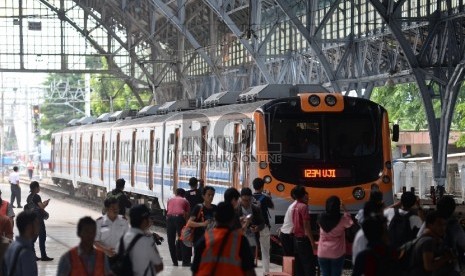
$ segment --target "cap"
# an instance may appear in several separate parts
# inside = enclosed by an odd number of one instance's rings
[[[136,218],[145,218],[150,217],[150,211],[148,207],[142,204],[138,205],[137,205],[131,208],[129,212],[129,215],[131,219]]]

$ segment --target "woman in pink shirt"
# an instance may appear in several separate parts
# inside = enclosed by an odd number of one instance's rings
[[[323,276],[340,276],[343,268],[346,249],[345,240],[345,229],[350,227],[353,223],[352,218],[343,205],[337,196],[330,196],[326,202],[326,211],[319,216],[318,221],[320,229],[320,237],[319,237],[317,253],[319,265]],[[343,216],[341,213],[341,206],[344,211]]]

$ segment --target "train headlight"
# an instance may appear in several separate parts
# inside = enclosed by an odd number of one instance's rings
[[[387,169],[391,169],[392,167],[392,163],[389,161],[388,160],[385,164],[385,166]]]
[[[268,175],[263,178],[264,182],[268,184],[269,182],[270,184],[272,180],[271,176]]]
[[[267,163],[265,161],[261,161],[259,164],[260,169],[265,169],[267,167]]]
[[[358,200],[362,200],[365,196],[365,191],[360,187],[356,187],[355,189],[354,187],[353,193],[353,197]]]
[[[383,184],[384,183],[389,183],[391,180],[389,176],[386,175],[382,177]]]
[[[371,186],[371,191],[379,191],[380,190],[378,185],[375,183],[374,182]]]
[[[311,95],[308,100],[310,105],[311,105],[315,107],[319,105],[320,103],[320,98],[316,95]]]
[[[280,183],[276,185],[276,189],[280,192],[282,192],[286,189],[285,188],[284,184]]]
[[[332,106],[336,105],[337,102],[336,97],[335,97],[332,95],[327,95],[325,98],[325,102],[328,106]]]

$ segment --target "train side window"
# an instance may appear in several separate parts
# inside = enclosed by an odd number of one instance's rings
[[[155,164],[159,164],[159,155],[160,143],[160,139],[156,139],[155,144]]]
[[[147,140],[143,140],[143,144],[141,152],[142,152],[142,163],[145,165],[147,162],[147,153],[149,149],[147,147]]]
[[[192,166],[196,167],[197,165],[197,164],[201,158],[201,138],[199,137],[194,137],[193,140],[193,150],[191,158],[193,163]]]
[[[112,149],[111,159],[114,163],[115,160],[116,153],[115,146],[115,142],[112,142],[112,147],[111,151]]]
[[[215,138],[214,137],[210,137],[210,147],[211,151],[210,154],[210,158],[208,158],[210,165],[212,168],[216,168],[216,153],[217,151]]]
[[[217,151],[216,160],[217,164],[215,165],[219,168],[222,167],[223,158],[224,152],[224,138],[223,136],[219,136],[218,138],[217,136]]]

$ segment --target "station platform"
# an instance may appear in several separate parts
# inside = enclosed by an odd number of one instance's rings
[[[47,209],[51,217],[45,222],[47,234],[46,246],[48,255],[55,260],[48,262],[37,261],[38,265],[39,275],[44,276],[56,275],[59,260],[61,255],[79,243],[79,239],[76,234],[78,221],[81,217],[90,216],[95,219],[101,216],[101,207],[94,204],[77,199],[48,189],[43,184],[40,194],[43,200],[50,198],[50,203]],[[190,275],[192,271],[187,267],[177,267],[173,266],[170,258],[166,235],[166,230],[160,227],[154,227],[154,231],[164,237],[165,241],[157,247],[164,261],[164,270],[156,275],[174,275],[172,276]],[[4,181],[0,185],[0,189],[2,192],[2,198],[10,202],[10,184]],[[27,184],[21,184],[22,204],[24,205],[29,192],[29,188]],[[256,270],[256,275],[264,275],[262,266],[259,260]],[[282,271],[281,265],[271,264],[271,271]],[[16,214],[20,213],[23,209],[15,208],[14,210]],[[36,252],[40,252],[38,246],[38,242],[36,242]],[[18,233],[16,226],[14,230],[16,236]]]

